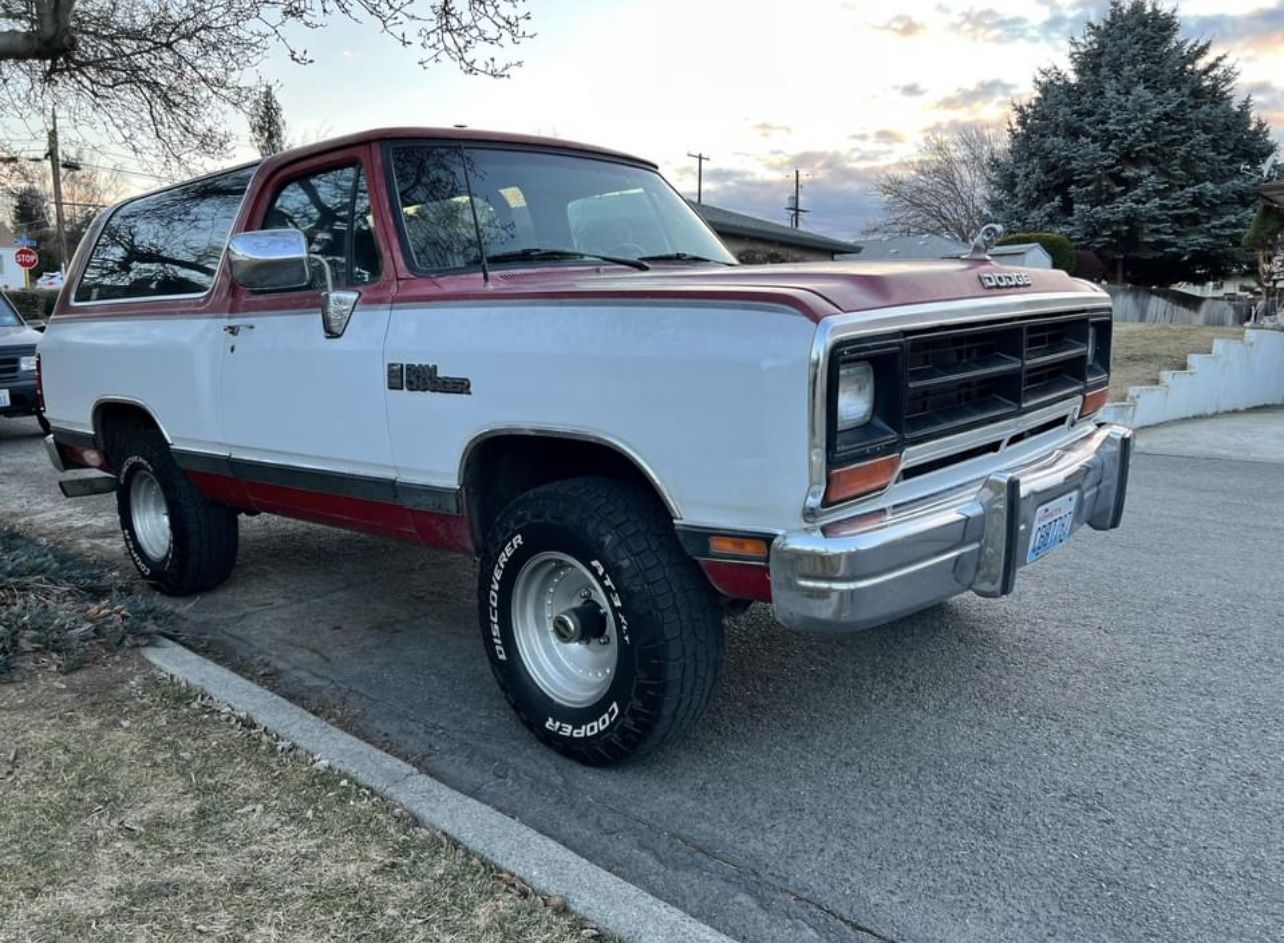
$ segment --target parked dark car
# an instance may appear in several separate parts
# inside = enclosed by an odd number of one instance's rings
[[[37,392],[36,346],[41,335],[25,323],[9,299],[0,292],[0,417],[8,418],[34,415],[44,431],[49,432],[49,427],[39,407]]]

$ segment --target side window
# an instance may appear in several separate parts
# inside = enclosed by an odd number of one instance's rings
[[[366,284],[377,280],[380,272],[380,259],[374,234],[369,194],[362,168],[355,164],[331,169],[295,179],[279,190],[267,211],[262,225],[264,229],[294,228],[302,231],[307,238],[310,253],[323,259],[328,264],[336,287]],[[319,288],[325,285],[324,273],[319,265],[313,265],[313,286]]]
[[[200,180],[128,202],[117,209],[105,224],[74,293],[74,301],[85,302],[203,294],[211,287],[230,231],[255,168],[250,167]]]

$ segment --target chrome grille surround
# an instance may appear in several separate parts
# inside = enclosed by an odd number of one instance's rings
[[[1010,409],[994,410],[992,415],[969,415],[959,422],[926,422],[904,441],[901,476],[934,462],[939,467],[975,456],[978,448],[1000,453],[1012,442],[1056,428],[1070,428],[1077,420],[1082,381],[1072,391],[1055,368],[1079,356],[1086,363],[1086,350],[1076,347],[1080,339],[1057,332],[1059,324],[1110,316],[1110,299],[1101,289],[1083,291],[1029,294],[999,299],[983,298],[892,307],[826,319],[818,325],[811,354],[810,483],[803,511],[805,521],[835,520],[854,505],[871,501],[870,495],[826,507],[823,502],[829,463],[828,422],[830,359],[835,350],[850,342],[900,333],[905,340],[907,355],[904,381],[908,409],[912,369],[922,369],[912,380],[920,385],[914,392],[930,395],[934,385],[940,393],[964,383],[969,393],[945,407],[955,406],[974,413],[975,392],[995,394],[991,380],[1009,375]],[[951,365],[930,356],[930,344],[944,340],[943,348],[958,351],[957,340],[968,333],[976,333],[976,343]],[[1017,370],[1006,357],[1017,360]],[[1014,323],[1037,320],[1035,325]],[[951,378],[949,367],[958,367]]]

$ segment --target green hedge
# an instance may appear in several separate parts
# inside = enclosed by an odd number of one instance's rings
[[[999,245],[1038,243],[1049,253],[1054,267],[1073,274],[1077,263],[1077,250],[1068,238],[1060,234],[1044,232],[1023,232],[1006,235],[998,241]]]
[[[48,289],[17,289],[5,291],[5,294],[25,320],[47,320],[52,313],[58,294],[58,290]]]

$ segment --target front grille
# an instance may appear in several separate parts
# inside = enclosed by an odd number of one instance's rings
[[[19,374],[19,358],[34,355],[36,347],[32,346],[25,346],[20,348],[5,348],[0,351],[0,380],[9,380],[16,379]]]
[[[909,445],[993,422],[1085,392],[1089,376],[1089,315],[1079,314],[957,330],[943,330],[909,337],[906,347],[906,369],[903,397],[903,436]]]

